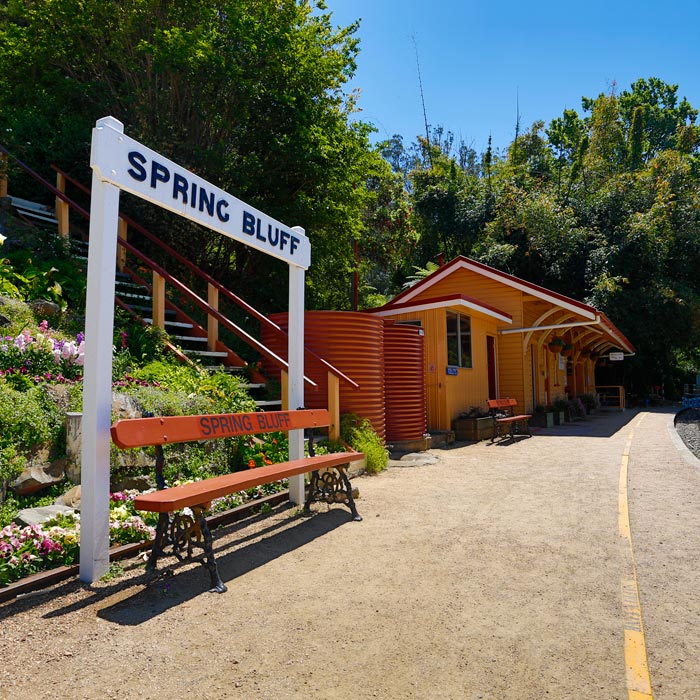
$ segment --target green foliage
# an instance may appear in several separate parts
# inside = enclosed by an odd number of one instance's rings
[[[113,345],[116,350],[114,361],[114,377],[119,377],[133,366],[139,366],[162,357],[165,352],[165,342],[168,336],[163,329],[150,325],[146,325],[121,309],[116,310],[113,330]]]
[[[5,444],[0,446],[0,502],[4,500],[5,489],[7,485],[20,475],[27,464],[27,458],[18,453],[15,444]],[[4,524],[0,518],[0,526],[4,526]]]
[[[62,312],[70,307],[76,310],[84,308],[85,301],[86,277],[79,262],[71,257],[69,248],[63,239],[44,229],[26,226],[20,227],[14,225],[8,229],[7,239],[3,245],[3,252],[6,257],[0,260],[0,294],[16,299],[27,301],[41,299],[56,303]]]
[[[348,308],[350,275],[354,264],[353,242],[364,232],[363,211],[369,195],[364,183],[384,166],[380,156],[369,144],[370,127],[354,119],[355,97],[343,91],[355,71],[358,49],[357,24],[338,28],[323,3],[271,0],[244,3],[226,0],[215,6],[201,0],[153,3],[148,0],[127,0],[116,5],[95,0],[10,3],[0,15],[0,119],[8,149],[40,171],[55,161],[69,172],[84,173],[93,122],[108,113],[123,121],[127,133],[291,226],[303,225],[311,239],[316,261],[309,271],[309,304],[322,308]],[[249,249],[190,224],[160,215],[148,225],[194,261],[222,273],[222,283],[239,292],[256,286],[259,305],[281,307],[286,291],[277,282],[281,267]]]
[[[127,382],[123,390],[136,398],[143,409],[158,415],[190,414],[199,412],[220,413],[247,412],[256,410],[255,404],[243,386],[245,380],[222,370],[218,371],[208,371],[194,366],[167,360],[155,360],[142,367],[135,367],[129,377],[151,384],[145,387]]]
[[[2,428],[0,435],[0,446],[15,446],[18,451],[27,451],[38,444],[49,441],[61,430],[63,417],[58,407],[48,396],[43,387],[33,387],[26,391],[16,391],[0,381],[0,424]]]
[[[368,420],[361,418],[354,414],[342,414],[340,429],[342,439],[354,449],[365,454],[366,458],[366,469],[368,473],[377,473],[385,469],[388,464],[389,455],[388,451]]]
[[[684,99],[678,98],[678,87],[651,78],[634,82],[629,90],[582,99],[583,117],[570,108],[547,125],[539,121],[516,138],[504,156],[490,148],[479,158],[462,158],[462,148],[456,153],[449,132],[435,129],[430,141],[422,138],[407,148],[398,136],[380,145],[386,160],[405,178],[407,202],[413,206],[409,223],[419,238],[391,289],[376,286],[385,295],[417,280],[412,271],[430,271],[442,253],[446,260],[457,254],[467,255],[496,268],[588,303],[605,312],[637,348],[637,355],[624,363],[626,386],[641,393],[649,384],[680,382],[700,344],[700,238],[700,128],[695,124],[699,113]]]

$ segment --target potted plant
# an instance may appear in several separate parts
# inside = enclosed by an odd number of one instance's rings
[[[548,346],[549,350],[553,352],[561,352],[562,347],[564,346],[564,342],[562,338],[555,336],[549,341]]]
[[[546,407],[542,405],[535,406],[533,415],[529,422],[531,426],[544,427],[554,427],[554,415],[550,407]]]
[[[580,397],[576,397],[568,401],[568,419],[571,421],[581,420],[585,418],[588,412],[585,405]]]
[[[588,415],[597,411],[600,407],[600,401],[597,394],[593,393],[582,394],[579,398],[585,408]]]
[[[555,425],[563,425],[565,421],[568,402],[565,398],[561,397],[557,397],[552,403],[552,409],[554,416],[554,421]]]
[[[491,438],[493,434],[493,428],[494,424],[493,419],[488,412],[478,407],[470,407],[469,411],[460,413],[459,416],[452,421],[452,429],[455,434],[455,439],[459,441],[478,441]]]

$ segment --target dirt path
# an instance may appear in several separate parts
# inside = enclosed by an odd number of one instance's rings
[[[352,523],[342,507],[303,520],[287,509],[218,531],[216,544],[222,575],[230,590],[222,596],[205,593],[208,577],[201,567],[180,567],[174,576],[143,587],[140,566],[131,561],[123,578],[88,587],[73,581],[42,594],[0,606],[0,700],[179,698],[187,691],[204,700],[458,699],[463,700],[626,700],[620,584],[622,568],[617,529],[619,464],[629,432],[635,430],[630,463],[630,511],[655,699],[699,698],[697,666],[700,655],[700,604],[694,588],[700,545],[698,531],[700,472],[668,432],[669,413],[610,414],[541,432],[533,438],[503,445],[476,444],[432,451],[439,461],[427,466],[395,467],[376,477],[359,477],[361,523]]]

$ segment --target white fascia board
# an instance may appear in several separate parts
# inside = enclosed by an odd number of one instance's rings
[[[382,317],[386,317],[438,308],[461,306],[494,318],[505,323],[512,324],[511,318],[494,310],[463,299],[448,299],[437,302],[430,302],[422,303],[417,301],[415,305],[375,312],[373,314]]]
[[[453,266],[448,265],[434,273],[431,279],[431,286],[448,276],[456,269],[463,268],[516,289],[524,293],[531,294],[560,307],[592,320],[596,319],[596,314],[594,310],[590,312],[578,305],[569,303],[564,299],[551,295],[538,288],[503,277],[498,271],[485,269],[471,265],[468,261],[461,260]],[[402,302],[408,301],[424,290],[425,286],[420,284],[414,285],[419,288],[409,292],[402,298]]]

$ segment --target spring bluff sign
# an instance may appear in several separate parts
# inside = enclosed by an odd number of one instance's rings
[[[289,277],[288,391],[287,406],[303,406],[304,278],[310,263],[310,243],[301,227],[289,227],[249,205],[124,134],[123,125],[111,116],[97,121],[93,130],[91,151],[92,183],[86,314],[87,347],[85,357],[83,386],[80,577],[83,581],[94,582],[107,572],[109,565],[109,509],[112,343],[114,313],[114,298],[120,191],[125,191],[244,244],[288,263]],[[289,429],[289,458],[303,458],[303,430]],[[302,504],[304,496],[303,475],[290,479],[290,500]]]

